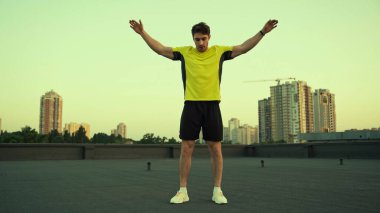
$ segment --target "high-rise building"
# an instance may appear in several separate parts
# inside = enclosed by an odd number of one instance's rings
[[[259,100],[258,104],[259,122],[259,142],[262,143],[266,143],[272,141],[271,128],[271,113],[270,102],[270,98],[267,99]]]
[[[310,88],[305,81],[294,81],[290,83],[280,84],[270,87],[271,93],[270,98],[261,100],[259,102],[259,138],[260,142],[267,142],[272,141],[276,142],[283,141],[289,143],[301,142],[298,137],[300,133],[325,132],[332,132],[336,131],[336,124],[335,103],[334,94],[332,94],[327,90],[323,89],[317,90],[312,94],[311,86]]]
[[[247,124],[243,124],[245,125],[238,127],[240,128],[236,128],[234,132],[236,133],[236,139],[234,142],[234,144],[239,144],[248,145],[253,144],[258,142],[257,135],[257,127],[253,127]]]
[[[126,138],[126,125],[123,123],[119,123],[117,126],[116,132],[118,137],[119,134],[122,138]]]
[[[257,125],[256,126],[252,128],[250,132],[251,136],[251,144],[255,144],[259,143],[259,129]]]
[[[73,122],[69,122],[71,123],[66,123],[64,129],[64,131],[67,131],[70,135],[74,135],[79,129],[81,126],[85,129],[87,138],[90,138],[90,125],[86,123],[82,123],[80,124]]]
[[[247,138],[243,138],[247,135],[245,130],[243,126],[241,126],[239,127],[235,129],[234,128],[233,134],[234,132],[234,138],[232,142],[232,144],[242,144],[246,141],[243,140]]]
[[[231,118],[229,121],[229,138],[230,136],[229,140],[230,140],[232,144],[234,144],[238,143],[238,131],[237,133],[239,126],[240,128],[240,121],[236,118]]]
[[[63,103],[62,97],[52,90],[50,91],[45,93],[45,95],[41,96],[40,103],[40,115],[39,130],[40,134],[48,134],[52,131],[50,130],[56,129],[60,134],[62,131],[62,101]]]
[[[314,123],[313,102],[313,97],[311,87],[307,85],[308,84],[304,81],[299,81],[297,82],[298,90],[299,107],[300,127],[300,133],[309,133],[314,132]]]
[[[257,143],[257,127],[253,127],[247,124],[242,125],[244,126],[239,127],[238,133],[239,131],[238,142],[240,144],[249,145],[255,143]]]
[[[229,121],[229,127],[224,127],[223,129],[223,133],[224,141],[228,141],[232,144],[243,144],[247,145],[249,144],[258,143],[258,133],[257,126],[253,127],[247,124],[245,124],[242,126],[240,126],[240,120],[236,118],[231,118]]]
[[[329,90],[325,89],[317,89],[319,90],[315,90],[313,97],[314,101],[314,124],[315,132],[335,132],[336,130],[336,122],[335,101],[335,95],[331,93],[330,92]]]
[[[290,83],[288,81],[287,83],[271,87],[270,107],[271,121],[271,132],[273,141],[284,141],[288,143],[292,143],[299,142],[298,135],[300,133],[313,132],[313,113],[311,89],[304,81],[294,81]]]
[[[228,127],[223,127],[223,141],[226,142],[230,142],[230,132]]]
[[[293,103],[299,100],[295,98],[296,85],[286,82],[286,84],[279,85],[270,87],[271,93],[270,99],[271,117],[271,129],[272,137],[274,141],[288,141],[292,138],[297,127],[295,124],[299,124],[298,116],[293,116],[298,114],[298,109],[293,106],[297,106]],[[294,121],[291,124],[290,121]]]

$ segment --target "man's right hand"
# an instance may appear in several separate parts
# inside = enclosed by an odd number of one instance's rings
[[[167,47],[163,45],[159,42],[151,37],[148,33],[144,31],[143,25],[140,19],[139,22],[138,22],[134,20],[130,20],[129,22],[132,29],[143,38],[150,48],[158,54],[170,59],[173,59],[174,57],[173,52],[171,47]]]
[[[141,21],[140,19],[138,24],[138,22],[134,20],[130,20],[129,23],[130,23],[130,27],[137,33],[141,35],[142,32],[144,31],[142,22]]]

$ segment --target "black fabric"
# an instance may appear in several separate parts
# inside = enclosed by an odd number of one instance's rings
[[[219,106],[219,101],[185,101],[180,124],[180,133],[179,137],[183,140],[198,140],[201,127],[203,134],[203,139],[207,141],[222,141],[223,137],[223,125],[222,118]]]
[[[181,61],[181,65],[182,79],[183,83],[184,93],[185,95],[186,89],[186,75],[185,60],[183,56],[180,52],[173,52],[173,60],[179,60]]]
[[[234,59],[230,56],[232,55],[232,51],[227,51],[223,53],[220,59],[219,64],[219,84],[220,86],[222,75],[222,69],[223,63],[224,61]]]

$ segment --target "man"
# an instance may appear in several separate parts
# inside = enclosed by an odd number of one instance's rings
[[[212,199],[216,204],[225,204],[228,202],[221,189],[222,174],[223,168],[223,160],[221,148],[221,141],[223,138],[223,126],[222,119],[219,107],[220,97],[220,86],[223,61],[232,59],[251,50],[264,36],[277,26],[278,20],[269,20],[258,33],[240,45],[234,46],[216,46],[208,47],[208,43],[211,37],[209,26],[203,22],[193,26],[192,31],[193,40],[196,48],[190,46],[173,48],[165,46],[153,38],[145,31],[141,21],[130,20],[130,27],[141,36],[150,48],[158,54],[173,60],[180,60],[182,65],[182,77],[184,89],[185,103],[182,114],[180,123],[181,153],[179,163],[179,170],[180,188],[176,195],[169,201],[172,203],[183,203],[189,201],[189,197],[187,191],[187,182],[190,170],[192,153],[194,149],[195,142],[199,137],[200,131],[202,127],[203,136],[207,143],[212,162],[212,172],[214,180],[214,187]]]

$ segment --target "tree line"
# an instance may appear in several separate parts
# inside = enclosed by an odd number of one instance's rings
[[[34,129],[28,126],[24,126],[20,131],[13,132],[9,132],[5,131],[0,133],[0,143],[83,143],[106,144],[123,144],[127,143],[140,144],[175,144],[180,143],[175,138],[171,138],[156,136],[152,133],[148,133],[143,136],[140,140],[136,141],[130,139],[122,138],[119,134],[118,136],[112,135],[114,134],[109,135],[105,133],[97,133],[91,138],[87,138],[85,129],[81,126],[74,134],[71,134],[67,131],[60,133],[56,130],[52,130],[49,134],[40,134]]]

